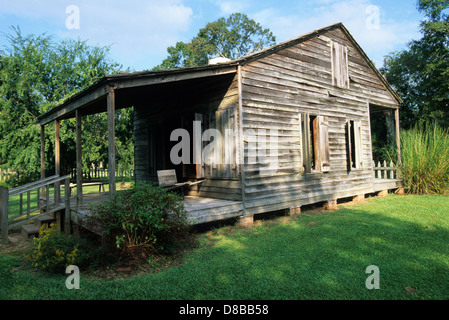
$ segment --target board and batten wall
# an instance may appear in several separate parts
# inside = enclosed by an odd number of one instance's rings
[[[250,156],[255,152],[245,143],[244,187],[246,215],[289,208],[372,192],[373,188],[372,152],[369,116],[369,105],[374,104],[390,108],[397,108],[398,104],[343,32],[339,29],[333,29],[299,43],[243,65],[241,69],[241,109],[243,129],[276,129],[278,133],[278,171],[273,175],[263,173],[267,165],[256,161],[251,162]],[[304,173],[302,165],[301,126],[300,115],[305,113],[327,117],[328,127],[330,168],[328,172]],[[361,122],[362,164],[360,168],[348,170],[348,158],[346,125],[349,120]],[[347,59],[349,78],[349,87],[343,88],[333,85],[332,60],[332,42],[347,47]]]

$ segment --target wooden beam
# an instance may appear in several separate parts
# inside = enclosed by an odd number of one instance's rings
[[[82,120],[80,110],[76,110],[76,153],[77,175],[77,205],[81,205],[83,201],[83,194],[82,196],[83,191],[82,184],[83,180],[82,163]]]
[[[60,124],[59,120],[56,120],[55,123],[55,175],[61,176],[60,175],[60,128]],[[60,199],[60,182],[56,182],[55,185],[54,195],[55,203],[58,203]]]
[[[240,172],[241,187],[242,205],[242,210],[243,216],[247,216],[248,214],[246,207],[246,188],[245,190],[246,185],[245,166],[245,151],[243,129],[243,79],[242,68],[239,64],[238,69],[238,116],[239,122],[238,135],[238,139],[239,147],[238,145],[239,152],[240,168],[239,172]]]
[[[113,87],[108,87],[107,106],[108,130],[108,158],[109,158],[108,162],[109,184],[109,193],[111,198],[115,194],[116,190],[116,185],[115,170],[116,166],[115,161],[115,104],[115,91]]]
[[[8,243],[8,217],[9,207],[8,209],[9,201],[9,191],[7,187],[4,187],[0,186],[0,220],[1,238],[2,242],[7,243]]]
[[[399,113],[399,109],[395,109],[395,115],[396,133],[396,140],[397,150],[398,160],[398,164],[401,164],[402,162],[401,157],[401,153],[400,134],[400,130]]]
[[[41,125],[45,125],[59,118],[72,114],[71,118],[73,118],[73,112],[79,108],[85,106],[94,102],[101,99],[104,99],[106,95],[106,91],[104,85],[97,88],[93,88],[89,91],[87,91],[75,96],[56,108],[44,114],[39,118],[39,122]]]
[[[40,154],[41,162],[41,180],[45,179],[45,127],[43,124],[41,127],[41,150]],[[43,187],[41,190],[41,195],[43,195],[45,194],[45,190]]]

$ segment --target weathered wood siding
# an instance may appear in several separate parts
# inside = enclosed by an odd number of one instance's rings
[[[272,175],[264,175],[266,165],[254,160],[254,154],[258,151],[245,142],[245,204],[248,214],[264,212],[346,197],[373,191],[373,182],[371,139],[369,116],[369,103],[387,107],[396,108],[397,102],[346,37],[340,29],[333,29],[313,38],[254,61],[242,66],[242,109],[244,129],[274,129],[278,131],[279,146],[278,171]],[[300,114],[305,112],[315,115],[327,117],[328,125],[330,168],[329,172],[302,173],[300,122]],[[348,162],[347,138],[345,128],[348,120],[361,121],[363,162],[362,168],[348,170]],[[332,41],[347,47],[348,51],[349,88],[343,88],[333,85],[331,46]]]

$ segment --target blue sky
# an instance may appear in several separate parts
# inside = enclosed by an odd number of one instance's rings
[[[111,57],[125,68],[129,67],[133,71],[150,69],[161,62],[167,55],[166,49],[178,41],[188,41],[197,34],[198,30],[208,23],[236,12],[244,13],[273,32],[279,42],[288,40],[322,27],[341,22],[345,25],[370,58],[374,61],[377,67],[381,67],[385,55],[391,52],[403,49],[410,40],[420,38],[419,23],[424,16],[416,10],[416,0],[293,0],[289,1],[273,0],[200,0],[196,1],[182,0],[128,0],[124,1],[108,0],[0,0],[0,47],[4,48],[7,43],[5,34],[11,33],[10,26],[19,26],[24,34],[32,33],[54,35],[55,39],[71,38],[85,40],[92,45],[111,46]],[[70,6],[75,6],[79,11],[73,11]]]

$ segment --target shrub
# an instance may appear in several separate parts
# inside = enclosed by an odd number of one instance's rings
[[[189,225],[187,219],[187,215],[181,197],[167,191],[163,188],[145,183],[139,183],[130,189],[117,193],[114,196],[110,201],[92,208],[95,218],[100,220],[100,223],[105,227],[104,233],[114,241],[115,245],[122,253],[129,254],[135,254],[161,252],[167,252],[174,249],[180,240],[188,236],[189,232]]]
[[[31,261],[33,267],[50,272],[65,272],[65,268],[70,265],[79,265],[83,263],[83,255],[80,248],[80,242],[74,237],[70,235],[65,235],[55,228],[53,224],[48,228],[42,226],[39,232],[39,238],[34,238],[34,249],[32,253],[26,257]]]
[[[401,154],[402,164],[398,166],[398,171],[405,186],[410,193],[418,194],[441,193],[447,192],[449,184],[449,134],[448,130],[440,128],[437,124],[416,125],[413,129],[401,132]]]

